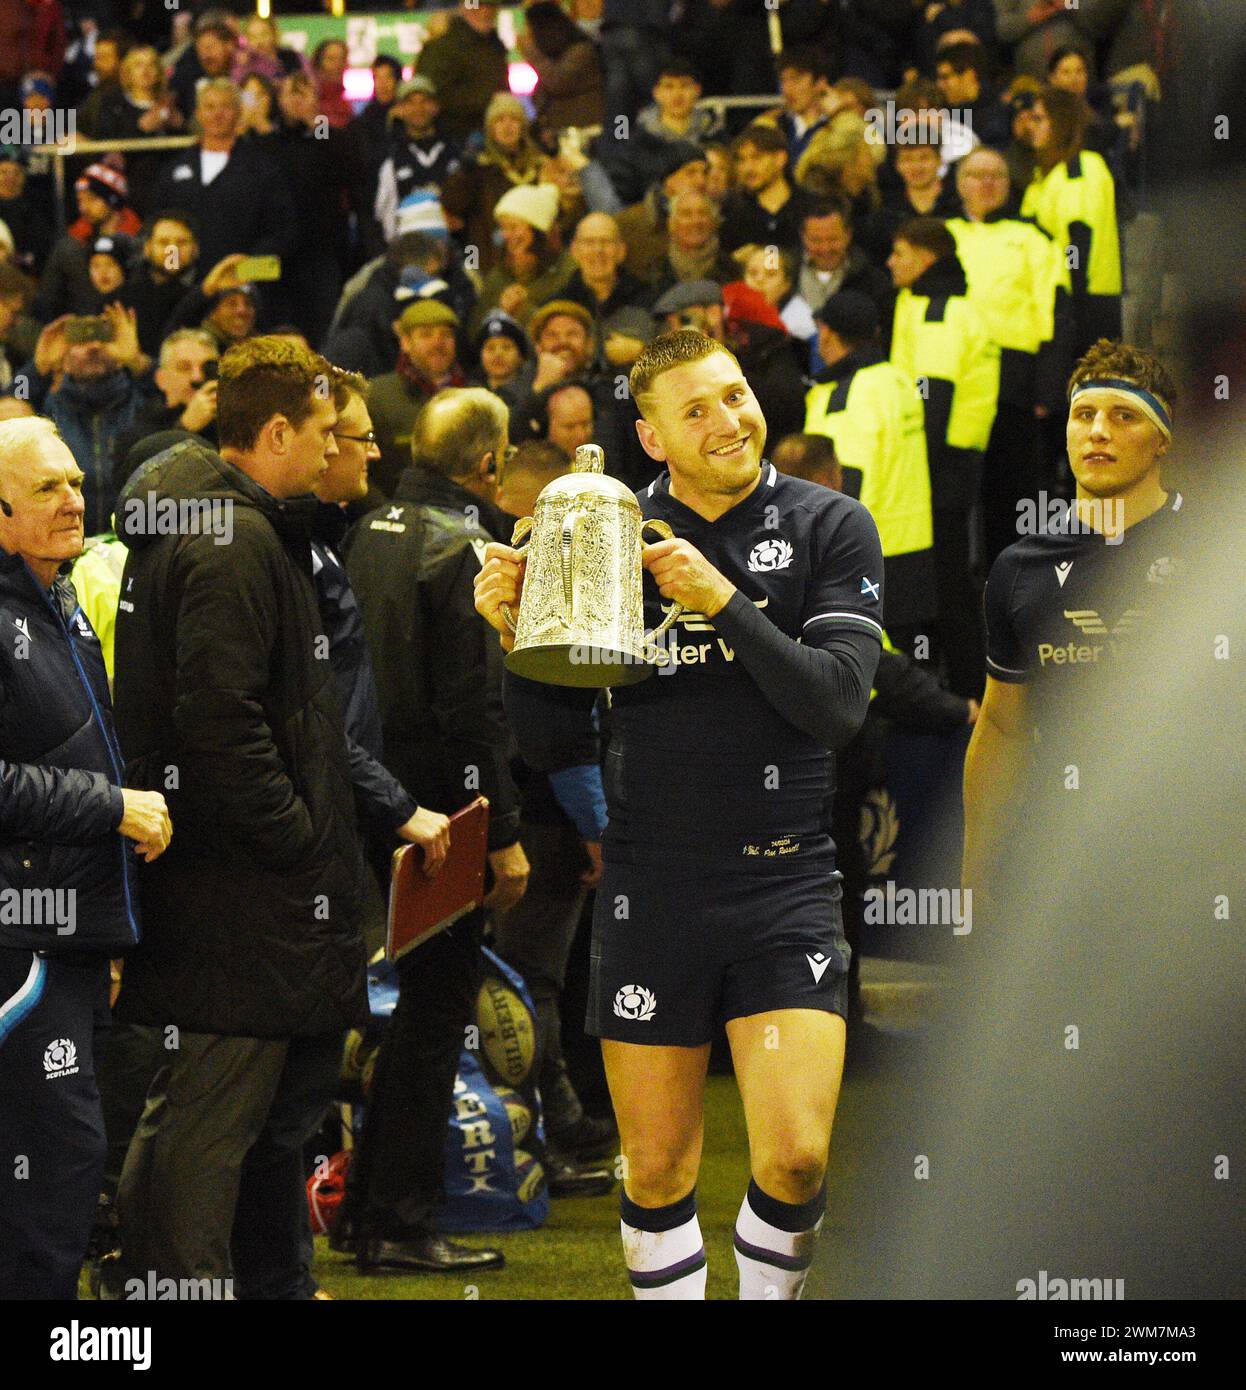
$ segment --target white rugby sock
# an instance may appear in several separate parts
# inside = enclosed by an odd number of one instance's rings
[[[696,1211],[696,1191],[694,1187],[686,1197],[675,1203],[658,1208],[643,1208],[632,1202],[624,1190],[621,1196],[621,1228],[626,1264],[636,1300],[704,1300],[706,1284],[706,1257]]]
[[[826,1197],[825,1183],[813,1199],[803,1204],[791,1204],[779,1201],[765,1193],[753,1179],[750,1184],[738,1216],[734,1241],[740,1278],[740,1299],[790,1301],[800,1299],[824,1213]]]

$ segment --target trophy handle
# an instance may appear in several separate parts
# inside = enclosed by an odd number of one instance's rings
[[[643,636],[642,642],[643,648],[649,648],[657,638],[666,632],[684,610],[682,605],[675,603],[657,628]],[[653,528],[664,539],[674,539],[674,534],[669,524],[663,520],[655,518],[648,518],[643,521],[640,528],[642,539],[646,528]]]
[[[566,619],[569,625],[573,620],[574,582],[574,543],[576,526],[582,515],[582,508],[574,505],[565,513],[562,521],[560,549],[561,573]]]
[[[513,532],[511,544],[522,556],[529,545],[527,540],[534,525],[534,518],[530,516],[518,519]],[[512,636],[517,630],[516,622],[508,605],[502,603],[500,610]]]

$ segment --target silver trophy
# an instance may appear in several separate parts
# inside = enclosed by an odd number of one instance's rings
[[[505,604],[501,610],[516,639],[505,665],[518,675],[551,684],[578,687],[605,687],[638,682],[654,672],[658,640],[683,610],[674,603],[659,627],[651,633],[644,632],[641,553],[647,528],[668,540],[674,535],[666,521],[643,519],[634,495],[623,483],[605,474],[603,450],[592,444],[577,448],[572,471],[553,480],[540,493],[532,516],[519,520],[511,543],[526,555],[526,571],[517,621]]]

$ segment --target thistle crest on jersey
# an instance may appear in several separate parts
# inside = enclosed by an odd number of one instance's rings
[[[794,552],[792,546],[785,540],[776,537],[763,540],[753,547],[747,562],[748,571],[756,573],[769,572],[784,569],[792,563]]]
[[[646,1021],[652,1018],[656,1010],[656,997],[651,991],[639,985],[625,985],[616,994],[614,1001],[614,1012],[617,1016],[634,1021]]]

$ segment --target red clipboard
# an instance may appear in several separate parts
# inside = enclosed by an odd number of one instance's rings
[[[450,817],[450,848],[438,876],[429,880],[422,871],[423,851],[418,845],[408,844],[393,852],[386,941],[386,958],[393,963],[481,904],[484,894],[489,802],[485,797],[479,797]]]

